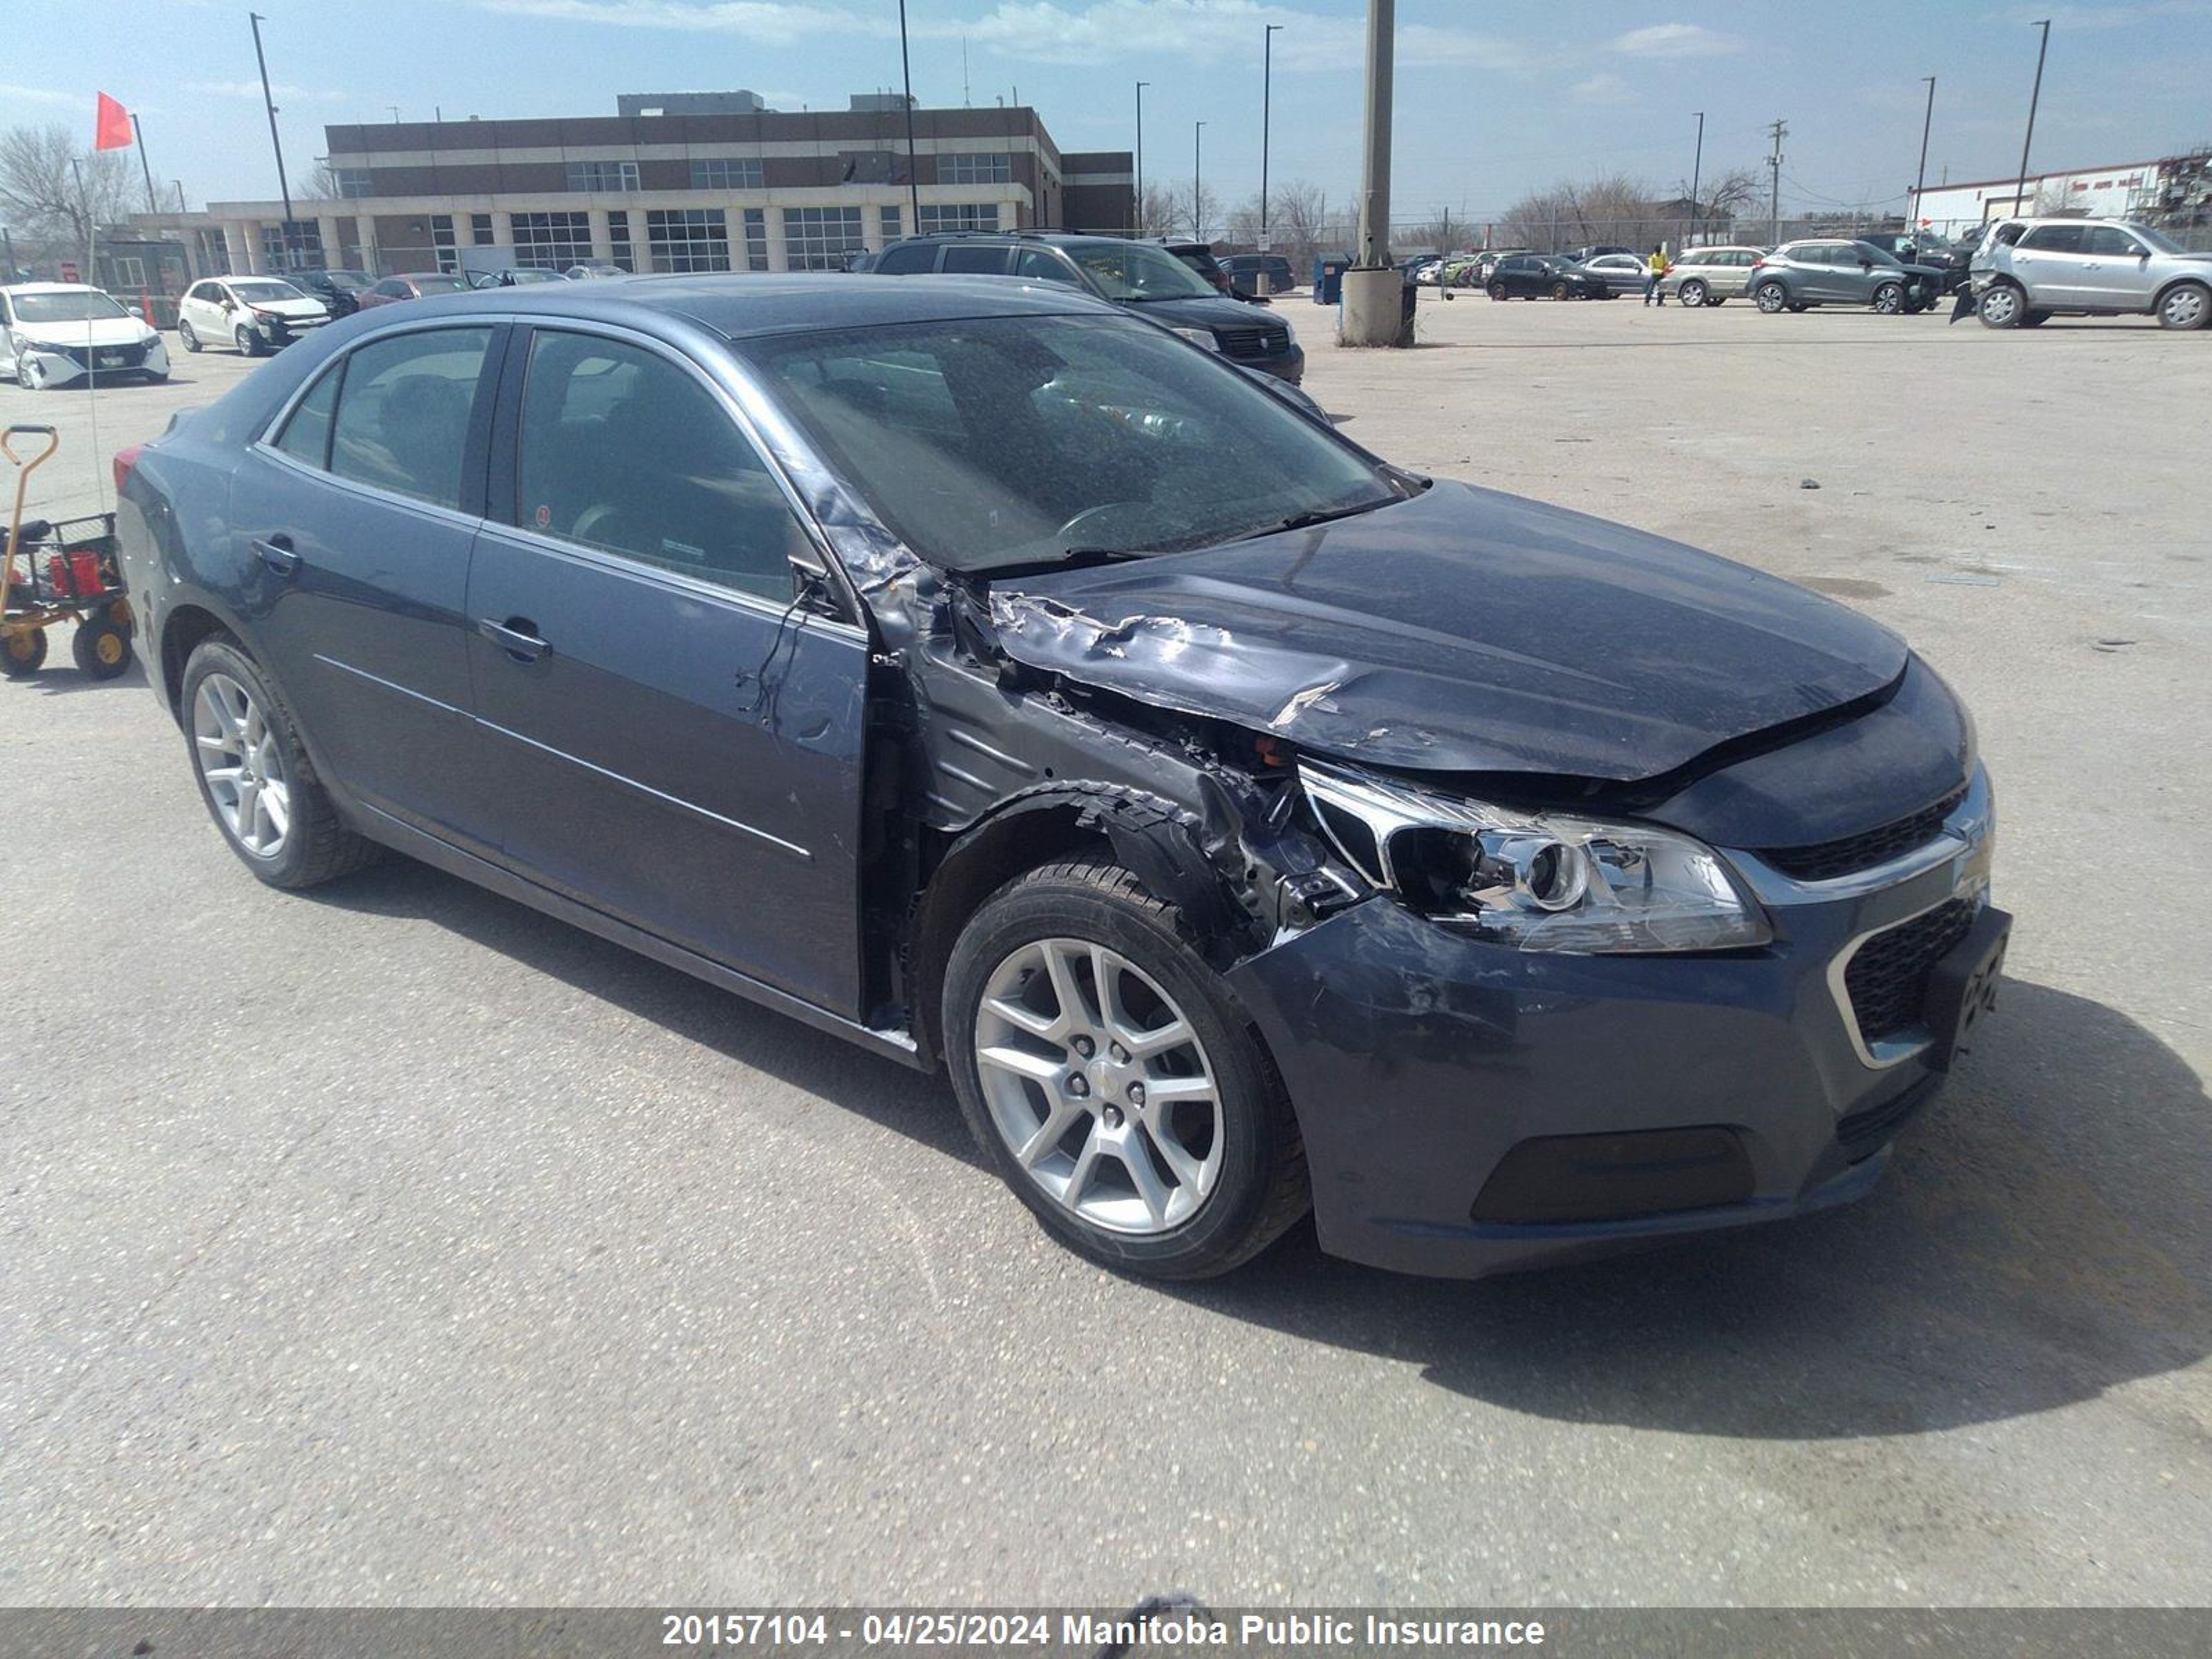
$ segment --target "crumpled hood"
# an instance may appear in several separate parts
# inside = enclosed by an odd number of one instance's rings
[[[1003,650],[1018,662],[1157,706],[1227,720],[1326,754],[1401,769],[1522,772],[1626,781],[1673,771],[1724,742],[1831,709],[1893,684],[1909,659],[1899,638],[1856,613],[1772,576],[1628,527],[1503,494],[1441,481],[1418,498],[1334,523],[1184,554],[1006,581],[991,592],[991,612]]]
[[[135,345],[148,339],[152,332],[137,318],[119,317],[83,321],[34,321],[17,323],[15,330],[34,347],[70,348]]]

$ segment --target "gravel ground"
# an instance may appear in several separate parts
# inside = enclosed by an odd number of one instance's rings
[[[1302,295],[1283,302],[1312,352],[1309,388],[1381,453],[1692,540],[1838,595],[1915,640],[1973,706],[2000,795],[1999,896],[2020,918],[2001,1018],[1869,1201],[1848,1212],[1601,1265],[1469,1285],[1404,1279],[1328,1261],[1302,1231],[1231,1281],[1176,1291],[1115,1280],[1053,1248],[974,1160],[945,1089],[426,868],[399,862],[307,897],[262,890],[224,852],[142,678],[90,686],[66,665],[0,690],[1,820],[14,941],[0,972],[0,1603],[1115,1601],[1179,1585],[1219,1606],[1253,1602],[2201,1603],[2212,1523],[2212,1156],[2207,728],[2212,566],[2203,507],[2212,339],[2110,322],[2001,335],[1931,318],[1425,300],[1419,349],[1346,354]],[[69,443],[33,507],[83,511],[102,470],[82,394],[0,391],[0,420],[59,419]],[[179,360],[178,384],[100,394],[101,447],[149,434],[246,367],[216,354]]]

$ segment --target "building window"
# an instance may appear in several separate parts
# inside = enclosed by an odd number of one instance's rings
[[[457,270],[459,262],[455,252],[457,245],[453,219],[451,215],[434,215],[430,219],[432,240],[439,270],[450,273]]]
[[[762,209],[747,209],[743,210],[743,217],[747,269],[763,272],[769,268],[767,232],[765,222],[765,210]]]
[[[336,194],[343,198],[356,198],[370,197],[374,192],[372,176],[368,168],[339,167],[333,169],[333,184]]]
[[[889,150],[844,151],[839,153],[841,181],[848,184],[878,184],[904,182],[903,158]]]
[[[725,213],[720,209],[651,210],[646,214],[649,248],[655,270],[673,272],[728,271],[731,268]]]
[[[201,228],[197,233],[198,269],[205,275],[220,276],[231,274],[231,265],[228,242],[221,227]]]
[[[887,245],[902,239],[902,210],[897,205],[885,205],[879,209],[879,226],[881,240]]]
[[[560,271],[592,258],[588,214],[583,211],[556,211],[552,212],[516,213],[512,216],[513,236],[517,265]]]
[[[923,234],[969,231],[996,232],[1000,228],[999,205],[993,204],[924,204],[919,210],[919,232]]]
[[[639,167],[635,161],[571,161],[566,163],[567,188],[572,191],[594,192],[635,191],[640,190]]]
[[[856,206],[794,208],[783,209],[782,220],[787,267],[793,270],[837,270],[844,268],[848,255],[866,248],[861,209]]]
[[[319,227],[315,222],[294,220],[288,247],[283,225],[264,223],[261,228],[263,269],[274,271],[322,268],[326,263],[323,256]]]
[[[627,210],[617,210],[608,212],[611,260],[624,271],[634,271],[635,268],[630,234],[629,216]]]
[[[757,190],[764,187],[763,163],[760,158],[738,157],[693,158],[690,162],[690,187],[701,190]]]
[[[965,185],[1000,184],[1011,182],[1011,156],[1006,154],[951,154],[939,156],[939,179],[940,183]]]
[[[494,245],[493,216],[488,212],[471,214],[471,230],[472,245],[478,246],[489,246]]]

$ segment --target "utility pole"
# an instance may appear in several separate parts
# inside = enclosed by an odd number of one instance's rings
[[[1778,207],[1779,169],[1783,156],[1782,143],[1787,133],[1786,121],[1778,118],[1768,129],[1772,143],[1772,147],[1768,161],[1771,174],[1771,217],[1770,242],[1778,244],[1779,210]]]
[[[141,157],[143,174],[148,195],[149,212],[158,213],[160,210],[144,144],[138,115],[134,112],[131,116],[134,138]]]
[[[1705,113],[1699,111],[1696,113],[1697,127],[1696,148],[1693,159],[1693,172],[1691,193],[1691,236],[1694,238],[1701,222],[1701,207],[1698,198],[1701,181],[1702,139]]]
[[[2033,208],[2024,199],[2034,123],[2051,26],[2051,20],[2043,20],[2035,25],[2042,33],[2016,191],[2016,212],[2023,216],[2032,213]]]
[[[1206,121],[1199,120],[1194,123],[1194,149],[1193,235],[1194,240],[1203,241],[1202,210],[1202,134]]]
[[[1135,181],[1133,210],[1133,232],[1141,237],[1146,228],[1145,220],[1143,168],[1143,92],[1151,83],[1140,80],[1136,82]]]
[[[1352,266],[1343,276],[1342,343],[1356,346],[1382,346],[1404,343],[1403,278],[1389,258],[1393,76],[1395,60],[1395,0],[1368,0],[1364,152],[1357,245]]]
[[[1932,122],[1932,110],[1937,77],[1932,76],[1923,77],[1928,88],[1926,111],[1923,119],[1923,133],[1913,197],[1912,222],[1907,228],[1916,230],[1923,214],[1921,200],[1924,189],[1925,164]]]
[[[1271,123],[1272,35],[1282,30],[1285,25],[1266,24],[1263,37],[1263,124],[1259,228],[1259,251],[1264,253],[1273,251],[1269,236],[1268,165]],[[1264,295],[1269,290],[1264,271],[1258,291]]]
[[[264,19],[261,14],[249,14],[274,155],[277,169],[284,215],[282,240],[286,268],[289,269],[294,234],[294,211],[283,162],[276,121],[277,110],[271,95],[259,25]]]
[[[907,23],[906,0],[899,0],[902,74],[904,84],[910,207],[913,222],[913,234],[921,234],[918,174],[916,167],[914,110]]]

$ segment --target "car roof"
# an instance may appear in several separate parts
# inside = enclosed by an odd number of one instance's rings
[[[32,282],[0,287],[0,292],[21,295],[43,294],[106,293],[105,289],[89,284]]]
[[[589,284],[556,283],[470,290],[467,295],[421,301],[425,307],[453,305],[525,314],[599,317],[609,320],[686,319],[728,338],[913,322],[1055,314],[1124,315],[1121,309],[1058,283],[1030,283],[1005,277],[915,276],[895,279],[864,273],[723,273],[634,276]]]

